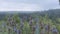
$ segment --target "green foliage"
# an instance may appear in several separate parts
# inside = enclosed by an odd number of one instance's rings
[[[51,27],[51,30],[54,26],[55,27],[58,29],[59,33],[60,34],[60,11],[58,9],[58,12],[54,10],[49,10],[49,13],[48,11],[42,12],[38,13],[40,12],[34,13],[29,13],[29,15],[26,14],[27,18],[28,17],[31,15],[33,18],[33,23],[32,24],[33,26],[36,25],[36,21],[34,21],[34,18],[39,18],[39,20],[40,22],[38,23],[42,23],[47,25],[49,23]],[[25,19],[24,24],[22,32],[24,32],[21,34],[31,34],[32,30],[29,25],[29,21],[26,20]],[[20,29],[20,17],[22,16],[18,16],[21,14],[18,15],[17,13],[15,14],[11,14],[12,15],[12,19],[16,22],[14,23],[19,25],[15,26],[18,28],[16,29]],[[3,20],[0,21],[0,25],[2,25],[2,21],[7,23],[7,19],[9,18],[10,14],[6,15]],[[25,16],[25,13],[24,15],[22,14],[20,15]],[[38,30],[41,32],[40,30],[42,29],[40,29]],[[2,29],[4,30],[3,27]],[[27,19],[29,20],[29,18]],[[40,28],[40,26],[38,27]],[[40,25],[41,24],[39,24],[39,25]],[[44,31],[44,28],[43,29]],[[36,29],[36,31],[37,31],[37,30]],[[7,31],[6,30],[6,32],[7,32]],[[36,32],[35,31],[35,33],[36,33]],[[50,34],[51,34],[51,33],[50,32]]]
[[[60,34],[60,24],[59,24],[57,25],[56,26],[57,30],[58,28],[58,33]]]
[[[13,15],[13,21],[14,19],[16,23],[20,23],[20,17],[19,19],[18,15]]]

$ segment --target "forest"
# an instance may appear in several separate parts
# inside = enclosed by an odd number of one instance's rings
[[[19,12],[15,11],[5,12],[0,12],[0,34],[60,34],[60,9],[53,9],[49,10],[42,11],[28,12],[21,12],[23,11]]]

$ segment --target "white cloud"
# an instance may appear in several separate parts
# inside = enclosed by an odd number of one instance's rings
[[[40,4],[42,7],[43,8],[46,10],[47,9],[55,9],[60,8],[59,3],[59,1],[57,0],[44,0],[40,2]]]
[[[40,10],[40,6],[36,4],[32,4],[26,3],[20,3],[8,2],[1,2],[0,5],[0,11],[39,11]]]
[[[15,0],[15,2],[13,2],[9,0],[9,1],[0,0],[0,11],[41,11],[41,10],[46,10],[46,9],[56,9],[56,8],[60,8],[60,7],[58,3],[59,3],[58,0],[43,0],[41,1],[41,0],[38,0],[38,1],[36,0],[34,1],[31,0],[32,2],[31,4],[30,1],[27,1],[27,0],[26,1],[25,2],[18,2],[18,1],[16,2],[16,0]],[[38,2],[38,4],[37,3]],[[14,1],[14,0],[13,1]],[[27,2],[26,1],[27,1]],[[37,1],[37,2],[36,1]],[[38,1],[39,1],[39,2]],[[33,2],[34,2],[34,3]],[[35,2],[36,2],[36,3]]]

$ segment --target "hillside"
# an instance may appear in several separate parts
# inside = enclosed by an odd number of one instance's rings
[[[25,12],[25,13],[24,12],[15,12],[14,11],[12,12],[12,11],[11,12],[0,12],[0,26],[1,28],[0,28],[1,30],[0,31],[1,34],[3,32],[7,34],[13,34],[13,33],[22,33],[22,34],[27,34],[28,33],[28,34],[36,33],[37,34],[39,33],[40,34],[40,33],[43,33],[46,34],[47,33],[47,34],[53,34],[55,32],[60,34],[60,9],[48,10],[47,11]],[[8,29],[8,32],[7,29]],[[32,29],[34,29],[32,30]],[[1,31],[3,31],[1,32]],[[49,31],[47,32],[47,31]],[[33,26],[33,27],[32,26]],[[18,31],[18,32],[17,31]],[[42,31],[42,32],[41,32]],[[23,32],[23,33],[22,33]],[[32,33],[31,32],[32,32]],[[44,32],[45,32],[45,33]],[[49,33],[50,32],[50,33]]]

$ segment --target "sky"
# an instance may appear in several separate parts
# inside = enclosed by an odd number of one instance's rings
[[[52,9],[60,9],[59,2],[59,0],[0,0],[0,11],[39,11]]]

